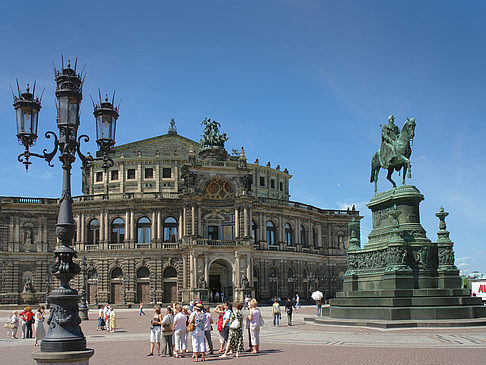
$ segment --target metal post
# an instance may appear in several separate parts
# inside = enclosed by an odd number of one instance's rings
[[[86,257],[84,256],[83,255],[81,263],[83,280],[82,287],[80,304],[79,308],[80,316],[82,320],[88,320],[88,314],[89,308],[87,304],[86,295],[86,266],[87,268],[86,261]]]

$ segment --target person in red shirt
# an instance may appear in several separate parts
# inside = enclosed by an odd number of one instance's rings
[[[34,319],[34,314],[31,309],[30,307],[26,307],[19,315],[22,320],[22,338],[32,338],[32,326]]]

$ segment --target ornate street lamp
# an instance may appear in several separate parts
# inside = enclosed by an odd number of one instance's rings
[[[63,61],[61,70],[55,70],[57,109],[57,124],[59,131],[58,135],[51,131],[45,133],[46,138],[54,137],[54,149],[48,154],[45,149],[42,155],[31,153],[29,149],[34,145],[37,138],[37,130],[38,114],[41,108],[40,101],[28,87],[26,92],[14,97],[14,106],[17,118],[17,137],[26,150],[17,158],[28,168],[30,164],[29,158],[33,156],[43,158],[52,167],[51,161],[59,149],[59,159],[62,163],[63,173],[62,195],[60,201],[59,214],[56,226],[56,234],[61,244],[55,251],[56,262],[49,268],[49,272],[60,281],[60,287],[52,291],[48,297],[50,312],[47,335],[43,338],[40,348],[41,352],[34,355],[35,360],[46,359],[49,352],[86,352],[85,360],[89,359],[94,351],[86,349],[86,339],[79,326],[81,322],[78,305],[80,297],[77,291],[71,288],[69,283],[80,271],[80,266],[72,260],[78,256],[72,246],[75,231],[75,225],[73,217],[70,179],[72,164],[77,153],[84,165],[96,160],[103,160],[106,169],[109,164],[109,158],[94,158],[90,155],[84,156],[80,151],[80,140],[88,141],[89,137],[84,135],[77,138],[77,132],[80,122],[79,115],[80,105],[82,98],[82,89],[84,77],[76,71],[76,64],[73,70],[69,62],[65,68]],[[117,110],[111,104],[104,107],[100,106],[101,111],[95,112],[105,116],[111,106],[111,118],[105,120],[105,127],[109,132],[110,143],[104,144],[102,150],[105,155],[114,143],[114,125],[118,116]],[[66,354],[66,359],[73,355]]]
[[[86,295],[86,268],[87,266],[86,261],[86,257],[84,256],[83,255],[81,263],[83,279],[82,285],[81,298],[79,309],[81,319],[84,320],[89,320],[88,315],[89,308],[87,304]]]

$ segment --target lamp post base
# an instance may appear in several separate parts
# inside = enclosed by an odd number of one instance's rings
[[[89,360],[94,354],[94,349],[87,349],[82,351],[60,352],[36,352],[32,354],[34,359],[38,365],[58,365],[62,364],[71,365],[89,365]]]

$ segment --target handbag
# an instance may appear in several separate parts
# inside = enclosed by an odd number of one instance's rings
[[[162,332],[169,332],[173,331],[173,324],[171,323],[169,324],[164,324],[162,327]]]
[[[229,328],[235,330],[235,329],[239,329],[240,327],[240,323],[239,319],[235,319],[230,325]]]
[[[194,331],[195,323],[195,315],[188,325],[187,330],[189,332],[190,332]]]
[[[13,329],[15,328],[15,324],[13,323],[5,323],[4,326],[4,328]]]

